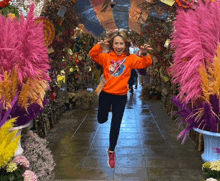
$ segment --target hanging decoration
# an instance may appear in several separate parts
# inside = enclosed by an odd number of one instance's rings
[[[45,37],[44,36],[45,40],[45,45],[48,47],[53,41],[55,36],[55,32],[53,23],[51,21],[44,17],[39,17],[35,19],[36,24],[40,24],[38,23],[43,22],[43,29]]]
[[[10,4],[18,9],[20,15],[22,13],[26,18],[28,11],[29,13],[29,9],[32,3],[33,4],[34,2],[35,6],[34,15],[35,18],[40,16],[43,8],[44,6],[44,4],[45,0],[11,0]]]

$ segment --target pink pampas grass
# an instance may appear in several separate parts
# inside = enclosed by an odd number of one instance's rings
[[[201,96],[202,92],[201,81],[199,71],[198,71],[202,64],[204,65],[208,62],[213,62],[213,58],[216,53],[217,46],[220,41],[220,1],[216,0],[208,5],[205,5],[201,2],[195,11],[188,11],[187,13],[183,10],[178,10],[177,20],[174,24],[174,32],[172,35],[173,40],[171,42],[171,46],[175,49],[174,60],[174,64],[170,68],[173,83],[176,83],[180,85],[180,91],[179,96],[181,100],[187,103],[191,100],[194,101]]]
[[[32,4],[26,20],[22,14],[19,22],[16,18],[11,20],[0,15],[0,66],[1,67],[0,72],[0,77],[2,78],[5,71],[11,71],[14,67],[18,67],[18,77],[21,83],[27,78],[36,79],[37,77],[41,77],[45,80],[51,80],[47,72],[50,67],[48,63],[49,63],[48,56],[48,52],[47,48],[44,43],[45,42],[44,37],[43,28],[43,24],[36,25],[34,18],[34,4]]]

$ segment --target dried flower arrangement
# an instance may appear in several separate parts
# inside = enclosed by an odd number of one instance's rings
[[[177,20],[174,24],[174,31],[172,35],[173,40],[171,42],[172,47],[175,49],[174,62],[170,69],[173,83],[179,84],[179,94],[173,100],[174,104],[181,109],[176,113],[179,114],[181,119],[180,124],[186,123],[187,124],[186,128],[179,134],[178,139],[184,137],[182,144],[184,143],[190,130],[194,128],[198,128],[213,132],[217,132],[217,125],[219,121],[219,101],[220,95],[219,91],[220,81],[219,73],[220,69],[220,45],[219,47],[220,39],[219,33],[220,27],[219,23],[220,21],[220,1],[214,1],[207,5],[202,3],[197,7],[195,11],[191,10],[186,13],[182,10],[178,10]]]
[[[39,137],[36,133],[34,133],[31,131],[29,131],[25,137],[24,135],[22,142],[22,146],[24,149],[24,156],[29,160],[30,164],[30,170],[34,172],[37,176],[37,179],[40,181],[45,181],[50,179],[52,172],[55,166],[55,162],[54,161],[52,153],[51,155],[51,151],[48,147],[47,148],[48,144],[47,140],[44,139]]]
[[[11,117],[20,117],[15,121],[17,126],[25,124],[42,111],[42,109],[46,103],[45,97],[45,93],[49,88],[49,84],[50,78],[48,74],[48,69],[50,68],[49,63],[47,47],[45,46],[44,41],[43,24],[36,25],[34,18],[34,4],[32,4],[26,20],[22,14],[20,19],[15,18],[12,20],[1,15],[0,16],[0,21],[1,25],[0,32],[0,66],[2,67],[0,71],[0,98],[3,102],[3,108],[6,110],[10,108],[10,102],[13,100],[14,96],[18,95],[18,99],[15,103],[11,111]],[[3,114],[4,110],[0,113]]]
[[[76,103],[76,108],[77,108],[85,110],[95,108],[93,107],[97,106],[98,101],[97,94],[94,92],[89,91],[85,90],[79,90],[72,99],[72,101]]]
[[[160,100],[161,98],[161,92],[160,87],[156,87],[153,85],[146,85],[144,86],[143,87],[141,93],[141,95],[144,99],[149,100],[147,99]]]

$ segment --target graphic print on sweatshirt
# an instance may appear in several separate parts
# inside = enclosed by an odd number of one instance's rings
[[[109,66],[109,70],[110,74],[114,76],[114,77],[118,77],[119,76],[124,72],[125,68],[124,62],[123,64],[122,61],[124,60],[114,61],[112,60],[110,61],[111,65]],[[114,71],[117,70],[116,72]]]

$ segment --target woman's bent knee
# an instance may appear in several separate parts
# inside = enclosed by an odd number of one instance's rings
[[[98,119],[98,122],[101,124],[105,123],[107,120],[102,119]]]

